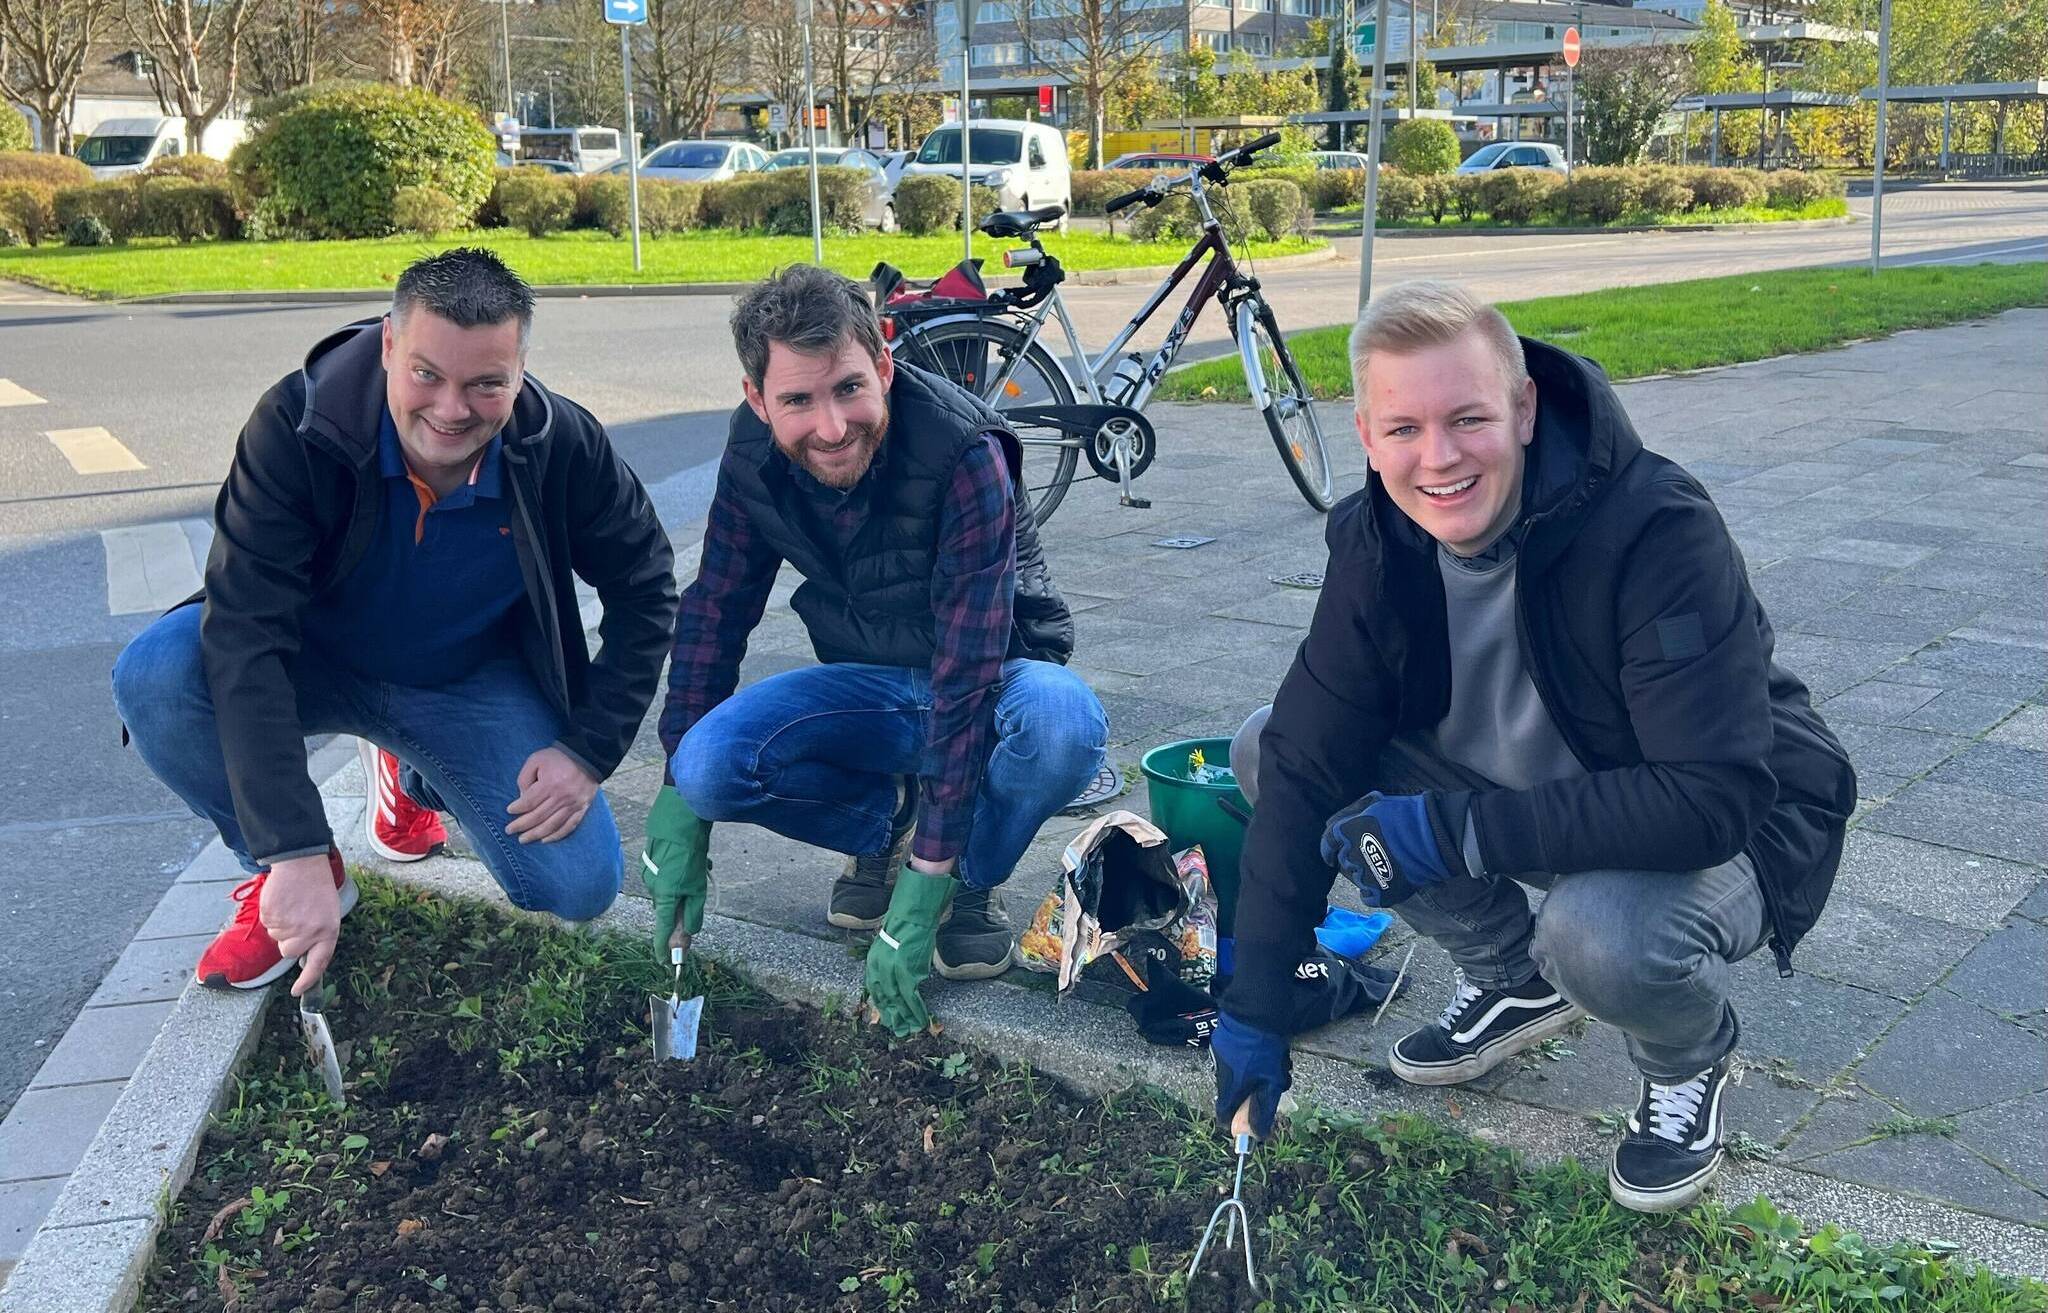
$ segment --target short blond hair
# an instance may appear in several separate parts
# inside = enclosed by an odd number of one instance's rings
[[[1510,394],[1517,394],[1528,377],[1523,345],[1501,311],[1477,298],[1463,287],[1446,281],[1426,280],[1399,284],[1371,301],[1350,335],[1349,348],[1355,397],[1361,410],[1366,402],[1365,380],[1367,366],[1374,351],[1406,353],[1451,342],[1469,329],[1476,329],[1496,356]]]

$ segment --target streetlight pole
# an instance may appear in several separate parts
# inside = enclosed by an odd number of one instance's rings
[[[823,265],[822,236],[816,131],[816,98],[813,69],[812,38],[814,6],[811,0],[806,0],[802,37],[805,78],[805,102],[804,109],[809,158],[808,162],[811,222],[814,264]]]
[[[1368,160],[1366,170],[1366,191],[1362,216],[1359,287],[1357,302],[1358,313],[1362,315],[1370,299],[1379,169],[1382,150],[1383,88],[1388,40],[1387,25],[1388,0],[1377,0],[1376,11],[1373,72],[1368,88],[1369,106]]]
[[[962,193],[961,228],[963,239],[963,259],[972,260],[973,239],[970,134],[971,105],[970,93],[973,23],[976,0],[957,0],[960,6],[961,56],[961,91],[959,111]]]
[[[634,105],[632,57],[629,26],[621,23],[619,30],[621,43],[625,120],[625,135],[628,147],[630,212],[633,268],[636,274],[642,270],[639,177],[639,156],[636,117]]]
[[[512,0],[499,0],[501,7],[501,31],[504,71],[504,85],[507,113],[515,122],[518,117],[513,97],[512,82],[512,70],[509,25],[509,10]]]
[[[1879,72],[1876,107],[1875,155],[1873,181],[1873,201],[1871,235],[1871,273],[1877,275],[1880,265],[1883,190],[1886,164],[1890,50],[1891,0],[1880,0],[1880,33]]]

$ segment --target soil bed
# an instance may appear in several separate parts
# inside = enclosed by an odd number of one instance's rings
[[[347,1050],[348,1107],[330,1104],[300,1050],[294,1007],[281,999],[161,1238],[143,1309],[548,1311],[903,1310],[1255,1309],[1238,1269],[1221,1264],[1189,1286],[1180,1275],[1229,1175],[1229,1146],[1204,1117],[1151,1091],[1097,1099],[939,1036],[898,1042],[851,1019],[773,1002],[721,971],[685,983],[709,991],[700,1055],[691,1063],[650,1064],[644,1001],[657,979],[640,944],[559,934],[369,879],[345,937],[328,1014]],[[1612,1209],[1599,1176],[1571,1164],[1534,1169],[1459,1134],[1411,1120],[1341,1124],[1300,1116],[1257,1155],[1246,1188],[1273,1308],[1620,1309],[1628,1306],[1773,1308],[1818,1270],[1862,1283],[1912,1281],[1917,1307],[2036,1308],[2040,1293],[1919,1250],[1862,1251],[1824,1263],[1783,1224],[1731,1226],[1719,1212],[1654,1223]]]

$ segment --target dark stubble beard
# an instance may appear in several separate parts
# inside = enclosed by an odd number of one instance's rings
[[[811,439],[807,437],[798,455],[799,464],[817,481],[838,491],[845,491],[854,487],[867,472],[887,432],[890,416],[885,404],[882,418],[878,424],[849,425],[849,434],[854,435],[859,458],[855,464],[835,471],[813,462],[810,452]]]

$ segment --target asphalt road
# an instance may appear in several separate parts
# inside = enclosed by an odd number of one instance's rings
[[[257,396],[334,326],[379,312],[378,304],[117,307],[68,301],[0,283],[0,742],[0,1111],[3,1115],[173,877],[211,835],[120,746],[107,675],[123,644],[195,579],[213,492],[231,457],[235,433]],[[739,373],[726,328],[729,298],[693,296],[544,300],[534,335],[530,370],[602,418],[673,527],[701,515]],[[1866,258],[1865,226],[1784,232],[1382,239],[1375,269],[1380,285],[1415,277],[1454,277],[1497,299]],[[1887,254],[1901,264],[2048,256],[2048,183],[2005,188],[1925,187],[1887,197]],[[1266,274],[1266,286],[1286,329],[1350,320],[1357,278],[1354,239],[1341,262]],[[1084,341],[1099,345],[1143,299],[1141,287],[1069,288]],[[1189,342],[1191,354],[1224,349],[1226,326],[1208,314]],[[64,434],[70,456],[47,434]]]

